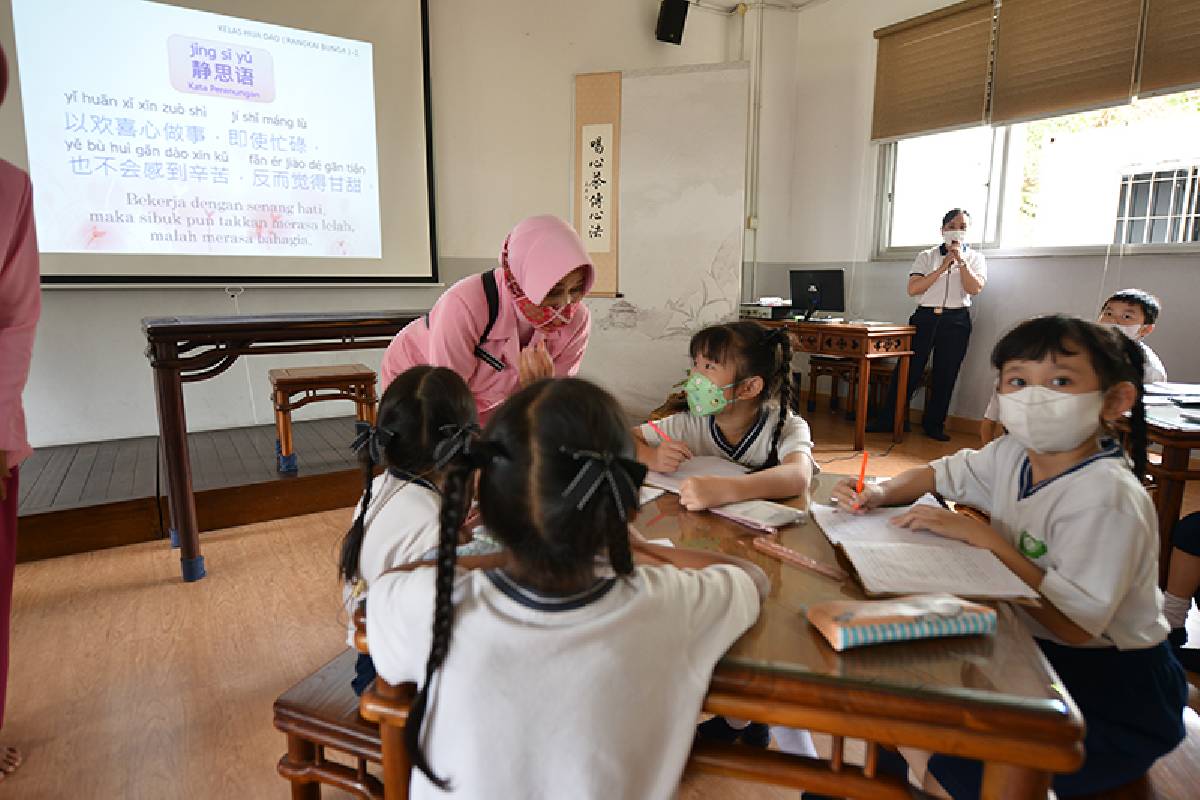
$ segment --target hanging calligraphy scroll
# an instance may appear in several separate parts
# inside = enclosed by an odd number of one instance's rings
[[[573,186],[574,225],[595,265],[596,278],[591,294],[614,296],[618,290],[618,239],[620,98],[621,72],[608,72],[577,75],[575,81],[575,162]]]

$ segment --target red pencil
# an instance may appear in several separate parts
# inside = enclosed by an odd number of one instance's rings
[[[666,434],[653,420],[648,420],[648,425],[665,441],[672,441],[671,437]]]

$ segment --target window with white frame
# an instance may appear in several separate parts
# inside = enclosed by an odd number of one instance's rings
[[[883,256],[937,243],[941,214],[953,207],[963,207],[972,213],[972,242],[985,246],[1012,249],[1119,245],[1123,246],[1196,247],[1200,242],[1200,89],[1136,101],[1127,105],[994,128],[987,126],[902,140],[884,147],[878,252]]]

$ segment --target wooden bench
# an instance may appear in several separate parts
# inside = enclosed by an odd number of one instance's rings
[[[382,764],[379,725],[362,719],[359,714],[359,699],[351,687],[357,653],[348,649],[280,696],[274,704],[274,726],[287,735],[287,754],[278,761],[278,773],[291,782],[293,800],[319,800],[321,784],[334,786],[365,800],[377,800],[383,797],[383,783],[367,771],[367,762]],[[326,760],[326,747],[357,760],[357,768]]]
[[[290,412],[311,403],[332,400],[349,400],[355,403],[357,420],[369,424],[375,424],[376,376],[373,370],[361,364],[349,364],[312,367],[273,369],[268,373],[272,388],[277,430],[277,443],[278,471],[294,473],[298,471],[298,460],[294,450]]]

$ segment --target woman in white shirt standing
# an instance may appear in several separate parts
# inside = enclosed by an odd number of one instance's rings
[[[982,291],[986,282],[986,264],[983,255],[966,244],[969,213],[957,207],[944,214],[941,230],[943,243],[919,253],[909,274],[907,292],[909,297],[919,297],[919,306],[908,321],[916,327],[905,402],[922,381],[926,366],[932,354],[932,388],[926,400],[922,425],[927,436],[939,441],[948,441],[945,424],[949,403],[962,361],[966,352],[972,327],[969,310],[974,296]],[[895,408],[896,388],[894,375],[887,401],[867,429],[876,432],[892,431]]]

